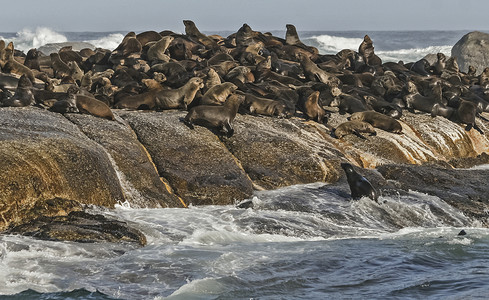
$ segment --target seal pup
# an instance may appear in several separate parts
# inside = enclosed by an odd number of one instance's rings
[[[364,196],[368,197],[378,203],[379,193],[365,177],[361,175],[355,170],[351,164],[347,163],[341,163],[341,166],[345,173],[347,178],[348,183],[350,188],[352,199],[357,200]]]
[[[228,138],[234,134],[234,130],[232,126],[232,123],[238,111],[239,107],[243,100],[243,96],[235,94],[232,94],[222,106],[202,105],[193,107],[185,117],[183,121],[188,127],[192,129],[194,128],[193,123],[207,127],[218,129],[222,131],[226,130],[226,134]]]
[[[363,139],[367,139],[360,133],[370,133],[370,135],[376,135],[376,132],[374,127],[370,124],[366,122],[360,121],[348,121],[343,123],[342,123],[336,127],[333,131],[333,134],[336,138],[340,139],[347,135],[352,134],[353,134]]]
[[[356,121],[361,121],[366,122],[372,125],[373,127],[382,129],[389,132],[398,133],[398,134],[402,132],[402,127],[400,123],[396,119],[374,111],[365,111],[361,112],[357,112],[352,114],[349,120]]]

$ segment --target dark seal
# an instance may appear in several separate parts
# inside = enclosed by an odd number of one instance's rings
[[[346,175],[349,186],[351,191],[351,195],[354,200],[360,199],[361,197],[365,196],[377,202],[379,195],[377,191],[365,177],[356,172],[352,165],[348,163],[341,163],[341,167],[342,167]]]

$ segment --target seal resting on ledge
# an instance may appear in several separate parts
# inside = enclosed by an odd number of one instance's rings
[[[193,107],[185,117],[183,121],[189,128],[194,129],[193,124],[201,125],[205,127],[217,129],[223,131],[225,128],[227,137],[231,137],[234,133],[232,123],[238,111],[239,106],[244,101],[244,97],[240,95],[232,94],[222,106],[204,105]]]

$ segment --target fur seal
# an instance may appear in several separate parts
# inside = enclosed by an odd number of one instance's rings
[[[18,62],[14,57],[14,53],[15,51],[14,46],[12,42],[10,42],[5,49],[5,63],[2,67],[2,71],[6,73],[11,73],[19,75],[26,75],[29,80],[33,83],[35,82],[35,79],[33,71],[28,67]]]
[[[339,139],[340,139],[347,135],[352,134],[353,134],[363,139],[367,139],[360,133],[369,133],[372,135],[376,135],[376,132],[374,127],[370,124],[366,122],[360,121],[347,121],[337,126],[334,130],[334,135]]]
[[[53,104],[49,109],[50,111],[60,113],[78,113],[79,111],[77,107],[77,103],[76,98],[77,100],[76,91],[73,89],[69,89],[67,93],[66,97],[63,98],[53,103]]]
[[[207,74],[204,86],[204,92],[208,92],[207,91],[214,86],[221,84],[221,80],[219,76],[216,71],[212,68],[208,68],[210,69],[207,72]]]
[[[441,75],[444,69],[445,69],[446,61],[446,56],[442,53],[437,53],[437,60],[430,68],[430,69],[434,75]]]
[[[221,105],[225,102],[229,95],[239,88],[234,84],[230,82],[224,82],[224,83],[211,87],[203,96],[199,104],[206,105]]]
[[[158,32],[154,31],[145,31],[136,35],[136,38],[140,43],[143,47],[148,43],[154,41],[155,42],[161,39],[162,37]]]
[[[346,175],[348,183],[350,188],[352,199],[356,200],[361,198],[365,196],[370,198],[378,203],[379,194],[369,181],[363,176],[356,172],[352,165],[348,163],[341,163],[341,167],[342,167]]]
[[[170,36],[165,36],[151,46],[149,48],[146,55],[149,62],[156,61],[160,61],[169,62],[171,58],[167,55],[165,53],[171,43],[174,39],[174,37]]]
[[[107,104],[92,97],[84,95],[78,94],[76,96],[76,106],[79,111],[83,113],[87,113],[92,115],[110,120],[116,120],[111,110]]]
[[[432,75],[429,73],[430,66],[429,62],[425,59],[424,58],[420,60],[419,60],[412,65],[410,69],[412,71],[420,75],[424,76],[428,76]]]
[[[193,21],[189,20],[183,20],[183,21],[185,28],[185,32],[188,37],[195,40],[203,45],[208,49],[217,50],[219,47],[216,41],[211,38],[208,37],[200,32]]]
[[[54,74],[55,78],[61,79],[67,76],[71,76],[71,70],[69,66],[63,61],[61,59],[58,53],[52,53],[50,54],[51,60],[51,64]]]
[[[370,109],[362,100],[362,99],[356,97],[345,93],[340,93],[342,94],[338,96],[333,99],[333,100],[330,104],[331,107],[338,107],[339,109],[340,114],[349,113],[351,114],[357,112],[366,111]]]
[[[36,70],[41,71],[41,69],[39,59],[40,58],[42,53],[35,48],[32,48],[27,52],[26,57],[23,64],[32,70]]]
[[[281,118],[287,118],[287,113],[286,106],[280,101],[255,96],[250,94],[246,94],[245,99],[243,105],[248,108],[251,114],[257,114],[269,116],[275,116]]]
[[[162,90],[155,94],[155,108],[159,110],[168,109],[174,109],[178,108],[186,110],[188,105],[193,101],[198,90],[204,87],[203,79],[199,77],[193,77],[183,86],[177,89],[171,90]]]
[[[308,120],[310,119],[322,124],[326,124],[328,120],[328,115],[327,117],[325,110],[319,105],[319,101],[320,91],[314,91],[303,101],[299,101],[299,106],[301,110],[305,115]]]
[[[222,131],[226,130],[227,137],[231,137],[234,133],[232,123],[238,111],[238,109],[244,98],[240,95],[232,94],[222,106],[202,105],[193,107],[185,117],[183,122],[190,128],[194,128],[193,123],[207,127],[218,129]]]
[[[393,118],[374,111],[365,111],[363,112],[356,112],[351,115],[350,120],[355,121],[361,121],[366,122],[370,124],[375,128],[379,128],[386,131],[396,133],[402,133],[402,126],[398,121]]]
[[[380,66],[382,65],[382,61],[376,54],[375,56],[373,42],[369,36],[365,34],[364,39],[360,45],[358,50],[359,54],[363,57],[366,64],[372,66]]]
[[[413,81],[407,81],[406,84],[407,95],[404,96],[404,101],[408,109],[414,110],[414,109],[425,112],[431,113],[433,108],[433,104],[440,103],[440,101],[434,97],[427,97],[420,94],[416,86]]]
[[[9,98],[4,101],[4,106],[19,107],[29,106],[35,104],[35,98],[32,91],[33,86],[31,82],[25,74],[20,77],[17,88],[14,95],[10,98]]]
[[[321,69],[307,56],[301,53],[299,53],[298,57],[305,76],[308,80],[313,81],[318,81],[327,84],[335,83],[340,85],[341,81],[338,78],[331,74]]]

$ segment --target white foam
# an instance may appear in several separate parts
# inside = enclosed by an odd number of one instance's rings
[[[449,57],[451,56],[451,52],[452,46],[444,45],[446,46],[431,46],[424,48],[403,49],[391,51],[375,51],[375,54],[379,56],[384,62],[397,62],[401,60],[406,63],[418,61],[427,55],[430,54],[442,53]]]
[[[110,50],[114,50],[120,44],[124,37],[125,36],[119,33],[114,33],[101,38],[93,40],[90,40],[84,41],[90,43],[99,48],[107,49]]]
[[[318,49],[321,54],[335,54],[340,51],[344,49],[351,49],[356,51],[363,40],[363,38],[350,38],[342,37],[327,35],[321,35],[319,36],[313,36],[309,38],[316,41],[319,45]]]
[[[13,42],[16,49],[26,52],[30,49],[39,47],[49,43],[59,43],[68,41],[66,36],[46,27],[37,27],[34,29],[26,28],[16,33],[16,36],[12,38],[6,38],[0,37],[0,39],[5,39],[6,43]]]

